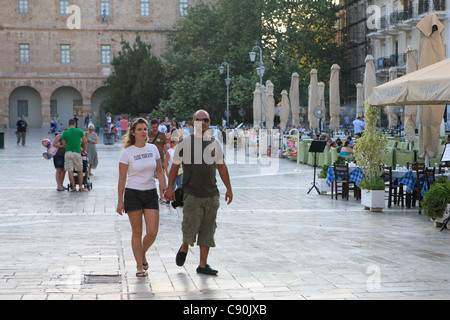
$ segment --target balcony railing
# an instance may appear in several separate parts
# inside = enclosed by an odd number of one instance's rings
[[[367,30],[367,34],[373,33],[382,30],[386,30],[393,27],[403,24],[408,21],[413,22],[414,20],[418,20],[420,15],[433,11],[445,11],[445,0],[420,0],[417,4],[403,7],[403,10],[399,10],[387,15],[380,17],[375,25],[376,27]]]
[[[377,61],[376,66],[376,70],[388,69],[391,67],[402,67],[406,65],[406,55],[407,54],[404,53],[400,54],[395,54],[385,57],[378,58],[376,61]]]

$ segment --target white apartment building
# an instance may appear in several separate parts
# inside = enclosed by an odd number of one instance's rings
[[[389,68],[396,67],[398,76],[404,75],[406,68],[406,56],[405,51],[409,45],[415,50],[418,57],[420,31],[416,27],[417,23],[425,16],[430,13],[436,14],[445,28],[443,34],[446,57],[450,57],[449,47],[450,39],[450,26],[449,21],[450,13],[448,0],[373,0],[368,3],[367,38],[371,39],[371,52],[375,59],[375,66],[377,78],[377,85],[381,84],[389,80]],[[379,8],[379,15],[375,21],[369,18],[376,13],[369,11],[371,4]]]

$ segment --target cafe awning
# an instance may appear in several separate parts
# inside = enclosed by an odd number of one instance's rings
[[[374,88],[372,93],[369,98],[368,104],[382,106],[391,105],[435,105],[450,104],[450,59],[446,59],[393,80]]]

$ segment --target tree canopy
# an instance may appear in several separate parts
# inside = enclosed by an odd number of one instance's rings
[[[121,84],[121,90],[111,91],[109,106],[111,112],[125,107],[133,112],[144,112],[160,117],[190,118],[195,110],[201,108],[206,109],[217,122],[223,116],[226,106],[226,93],[225,76],[219,74],[219,67],[223,61],[228,61],[230,68],[230,109],[232,113],[231,120],[239,118],[238,109],[251,109],[255,84],[260,81],[255,69],[260,57],[255,63],[251,63],[248,54],[256,44],[263,49],[263,60],[266,71],[263,81],[270,79],[274,84],[276,101],[281,100],[281,90],[289,90],[292,73],[297,72],[300,76],[300,103],[306,105],[310,71],[313,67],[318,70],[320,81],[328,82],[331,65],[341,61],[334,28],[337,18],[338,6],[329,0],[217,0],[215,4],[199,2],[188,10],[188,16],[180,20],[175,27],[176,31],[168,35],[167,48],[160,61],[149,54],[150,46],[137,39],[136,43],[132,46],[122,40],[123,50],[112,62],[116,72],[106,81],[111,86]],[[251,112],[247,112],[248,118],[251,118]],[[138,68],[129,67],[138,64]]]

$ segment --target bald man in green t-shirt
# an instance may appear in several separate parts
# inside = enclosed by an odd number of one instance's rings
[[[72,191],[76,191],[75,181],[74,179],[73,170],[77,171],[78,175],[79,187],[79,191],[86,191],[86,189],[82,187],[83,183],[83,165],[81,155],[81,143],[83,143],[83,149],[86,150],[87,146],[87,140],[82,129],[76,128],[76,121],[72,118],[69,122],[69,128],[63,132],[61,139],[63,147],[66,149],[65,156],[65,160],[64,167],[67,172],[68,170],[69,180],[71,185]]]

